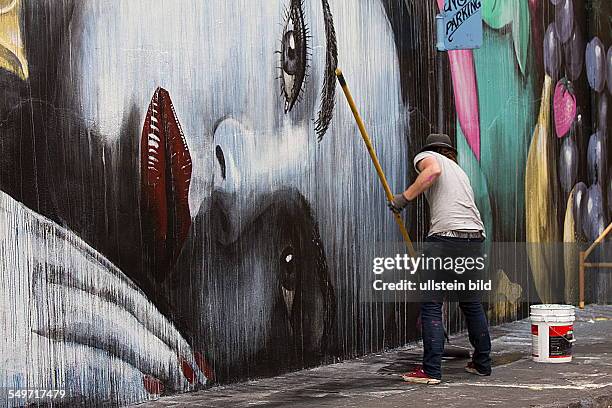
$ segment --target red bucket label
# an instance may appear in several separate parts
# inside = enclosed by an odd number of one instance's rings
[[[561,358],[570,357],[572,354],[573,328],[572,324],[567,326],[553,326],[549,327],[549,358]],[[533,331],[533,325],[532,327],[532,333]]]
[[[531,325],[532,343],[532,356],[535,357],[539,357],[538,350],[539,350],[538,329],[538,325],[533,324]]]

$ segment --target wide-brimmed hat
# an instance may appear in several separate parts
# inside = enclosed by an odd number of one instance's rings
[[[426,138],[426,143],[423,147],[419,152],[422,152],[428,150],[433,150],[431,148],[442,147],[448,148],[452,150],[456,153],[457,152],[456,147],[452,146],[452,142],[449,136],[445,134],[431,134]]]

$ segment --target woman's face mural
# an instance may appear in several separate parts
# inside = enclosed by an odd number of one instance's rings
[[[402,239],[384,204],[384,194],[346,102],[336,89],[333,71],[338,64],[345,74],[393,191],[407,187],[411,160],[427,134],[441,126],[457,143],[460,164],[469,174],[490,240],[516,243],[530,240],[569,243],[589,240],[610,217],[609,166],[609,86],[604,86],[611,36],[598,28],[610,13],[606,6],[587,8],[583,0],[562,1],[559,7],[573,3],[573,16],[545,1],[518,0],[520,13],[512,13],[502,2],[483,1],[484,35],[483,48],[442,59],[440,73],[435,58],[434,21],[438,1],[370,0],[81,0],[0,0],[0,330],[7,340],[0,349],[0,389],[31,387],[66,389],[69,405],[124,405],[160,394],[191,390],[206,383],[266,375],[404,344],[417,336],[415,306],[404,302],[375,303],[370,293],[372,261],[385,245]],[[549,259],[535,255],[526,262],[499,259],[500,293],[508,299],[492,308],[490,316],[505,319],[520,316],[521,293],[504,291],[524,283],[544,301],[548,282],[564,286],[568,301],[575,297],[577,268],[567,261],[562,268],[537,268]],[[406,219],[412,237],[419,239],[428,227],[423,202],[415,203]],[[600,274],[593,299],[609,299],[609,277]],[[529,219],[550,220],[540,232]],[[460,325],[449,310],[448,330]],[[563,260],[577,257],[566,251]]]
[[[388,133],[379,138],[381,146],[405,143],[405,122],[396,83],[399,79],[392,34],[382,5],[374,1],[355,6],[335,5],[342,17],[333,20],[327,1],[287,1],[245,5],[233,2],[183,2],[180,6],[162,3],[152,7],[149,2],[132,1],[109,4],[93,1],[73,6],[66,37],[59,46],[58,71],[52,112],[44,111],[55,120],[48,120],[47,134],[60,142],[49,150],[65,158],[64,173],[50,173],[53,186],[70,194],[73,181],[64,179],[72,175],[84,183],[88,182],[87,176],[81,176],[82,158],[92,153],[79,151],[81,145],[96,145],[109,160],[105,165],[113,166],[124,149],[136,149],[144,134],[143,126],[156,89],[160,87],[166,90],[188,151],[192,168],[188,185],[188,207],[193,218],[215,190],[235,195],[228,212],[241,215],[232,220],[232,240],[260,209],[257,203],[258,195],[282,186],[296,187],[311,201],[325,171],[321,169],[333,160],[334,179],[324,182],[339,187],[350,157],[338,162],[336,146],[348,149],[359,146],[344,106],[335,107],[332,75],[338,48],[344,45],[363,48],[364,53],[339,53],[345,69],[354,70],[352,81],[360,90],[359,99],[380,108],[370,113],[373,124],[392,122],[388,127],[399,130],[397,137]],[[71,204],[55,198],[58,216],[70,224],[80,217]],[[383,67],[377,67],[376,74],[356,68],[378,55]],[[145,177],[142,164],[146,157],[132,154],[127,159],[135,162],[140,174],[122,176]],[[369,24],[378,28],[366,34],[355,28],[356,23]],[[331,123],[334,109],[339,116]]]
[[[340,58],[355,84],[362,84],[360,98],[376,107],[369,121],[389,130],[380,133],[379,146],[406,146],[403,110],[397,89],[398,73],[392,34],[382,4],[367,1],[360,6],[335,4],[343,18],[333,19],[327,1],[297,1],[253,3],[186,1],[179,6],[162,3],[155,7],[144,1],[127,1],[108,4],[102,10],[99,1],[80,4],[74,8],[70,29],[60,57],[58,104],[78,120],[78,133],[74,123],[60,119],[62,146],[80,144],[84,133],[110,151],[111,162],[116,156],[113,146],[132,143],[137,136],[140,140],[140,165],[129,166],[140,169],[140,209],[149,201],[163,201],[168,211],[188,206],[193,223],[190,244],[214,247],[197,250],[185,266],[173,267],[184,242],[177,231],[190,229],[170,214],[166,244],[174,247],[159,272],[159,237],[148,238],[146,228],[159,229],[159,210],[139,212],[144,251],[154,246],[153,265],[145,260],[141,277],[153,298],[177,297],[192,312],[183,328],[199,340],[215,335],[198,347],[219,349],[226,366],[239,366],[251,360],[249,372],[257,371],[257,355],[270,356],[262,347],[287,349],[285,342],[299,342],[283,331],[277,342],[267,338],[281,326],[299,338],[313,335],[298,361],[316,360],[333,315],[332,280],[321,249],[338,244],[335,234],[319,230],[321,224],[333,225],[332,207],[324,202],[324,194],[346,193],[348,198],[365,187],[357,182],[364,174],[343,174],[369,165],[360,150],[340,161],[337,153],[360,145],[347,109],[341,106],[333,123],[336,47],[349,44],[371,51],[361,56],[348,53]],[[153,174],[170,172],[160,198],[149,198],[143,191],[144,161],[153,160]],[[293,248],[294,278],[302,280],[302,294],[283,295],[283,251]],[[186,143],[160,153],[153,130],[176,125]],[[192,172],[182,178],[189,182],[187,203],[177,192],[180,168],[170,164],[175,155],[184,155],[187,148]],[[166,90],[172,107],[156,106],[159,122],[143,126],[158,86]],[[376,70],[376,77],[355,68],[371,59],[374,52],[389,68]],[[78,174],[82,164],[65,153],[67,171]],[[258,314],[246,319],[243,307],[233,307],[229,299],[257,309]],[[398,163],[406,153],[405,147],[388,154],[387,164]],[[227,334],[227,321],[246,320],[253,330],[236,327]],[[377,29],[366,36],[355,28],[358,21]],[[183,314],[179,300],[169,304],[169,314]],[[346,215],[357,215],[343,199],[338,201]],[[166,288],[166,275],[175,274],[173,289]],[[57,201],[60,217],[72,211]],[[287,326],[286,321],[295,320],[297,311],[302,314],[298,324]],[[358,234],[341,239],[347,244],[360,239]],[[281,316],[277,314],[278,301],[286,303]],[[185,288],[197,288],[188,298],[183,297]],[[211,322],[214,312],[224,316],[224,320]],[[296,334],[295,328],[306,325],[313,328]],[[172,111],[172,118],[163,120],[163,110]],[[302,307],[294,310],[293,303],[303,301]],[[154,167],[163,159],[164,167]],[[147,147],[152,154],[142,155]],[[215,284],[224,290],[212,290]]]
[[[381,206],[382,196],[348,109],[335,95],[334,69],[338,59],[351,80],[391,180],[404,185],[407,154],[407,115],[400,93],[398,64],[393,34],[383,5],[379,2],[271,1],[242,2],[185,0],[178,2],[128,0],[91,2],[20,4],[29,75],[19,103],[6,109],[14,123],[5,135],[26,135],[37,163],[29,173],[44,193],[30,193],[7,176],[4,190],[82,237],[48,242],[80,253],[65,272],[83,279],[83,308],[73,303],[70,285],[58,285],[58,274],[49,272],[47,258],[18,250],[18,245],[6,248],[12,259],[34,257],[41,266],[27,269],[28,278],[38,282],[40,298],[50,286],[59,300],[53,307],[67,309],[66,324],[42,322],[15,324],[11,331],[32,330],[23,340],[31,344],[72,342],[78,346],[72,359],[57,351],[57,360],[77,364],[79,352],[89,356],[88,346],[113,351],[113,369],[105,370],[104,357],[94,357],[104,381],[98,390],[84,378],[85,398],[105,398],[119,367],[130,366],[130,379],[139,390],[155,390],[159,383],[168,391],[186,389],[215,375],[221,381],[322,362],[338,353],[338,335],[347,348],[347,334],[357,326],[356,317],[369,307],[348,292],[359,283],[355,270],[373,256],[366,243],[380,240],[395,228]],[[114,322],[138,303],[149,304],[158,321],[149,334],[168,344],[181,343],[178,364],[169,358],[173,351],[151,356],[135,354],[135,341],[112,335],[116,331],[140,333],[124,322]],[[110,313],[88,325],[80,324],[82,309],[95,305],[99,294],[86,259],[97,251],[109,259],[95,269],[100,276],[128,283],[107,286],[104,307]],[[46,221],[28,221],[30,210],[7,201],[6,218],[17,212],[39,246],[46,246],[41,229],[57,227]],[[22,154],[20,141],[7,142],[4,147],[10,160]],[[45,303],[21,301],[10,303],[37,314]],[[40,369],[43,377],[62,369],[50,365]],[[152,317],[133,312],[134,324]],[[138,400],[140,392],[118,398]],[[370,227],[361,229],[359,218]],[[77,375],[75,367],[65,375]]]

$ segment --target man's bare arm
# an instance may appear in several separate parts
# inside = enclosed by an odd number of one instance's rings
[[[441,167],[435,157],[428,157],[418,162],[417,166],[420,172],[420,173],[414,183],[409,186],[407,190],[403,192],[403,196],[410,202],[433,185],[442,173]]]

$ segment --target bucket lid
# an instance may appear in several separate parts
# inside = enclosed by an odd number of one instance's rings
[[[530,306],[531,314],[534,315],[547,315],[554,314],[569,315],[573,315],[575,311],[575,307],[571,305],[551,304],[541,304],[539,305],[534,305]]]
[[[532,310],[574,310],[574,306],[573,305],[553,304],[540,304],[536,305],[531,305],[530,308]]]
[[[570,324],[575,321],[575,315],[562,315],[556,314],[554,315],[531,315],[529,319],[533,322],[542,323],[548,323],[549,325],[552,323],[559,323]]]

